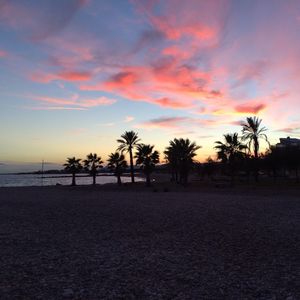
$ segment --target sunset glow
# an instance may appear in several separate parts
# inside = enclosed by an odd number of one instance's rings
[[[0,163],[7,164],[13,162],[32,163],[44,161],[61,164],[69,155],[84,158],[89,152],[98,153],[104,161],[117,147],[116,139],[126,130],[135,130],[144,143],[156,144],[156,149],[162,152],[172,138],[179,137],[188,138],[202,146],[198,153],[198,159],[203,162],[209,155],[214,156],[214,142],[221,139],[224,133],[242,132],[240,124],[246,117],[255,115],[262,119],[272,145],[281,137],[300,137],[300,86],[299,82],[300,72],[299,58],[300,48],[300,1],[285,0],[263,1],[218,0],[210,1],[191,0],[187,1],[175,0],[124,0],[100,1],[92,0],[30,1],[5,0],[0,2],[0,123],[1,138]]]

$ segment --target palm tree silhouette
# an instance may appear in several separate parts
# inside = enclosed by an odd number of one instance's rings
[[[154,145],[150,145],[140,144],[137,147],[137,151],[135,154],[135,158],[137,158],[136,163],[138,165],[140,165],[146,177],[146,185],[149,186],[151,185],[150,176],[154,169],[156,164],[159,163],[159,155],[158,151],[154,150]]]
[[[178,173],[179,171],[176,147],[175,146],[171,146],[171,140],[170,142],[170,146],[167,147],[163,153],[164,153],[164,157],[168,164],[170,168],[171,174],[171,181],[174,181],[178,183]]]
[[[90,173],[91,176],[92,174],[93,180],[93,185],[97,184],[96,183],[96,176],[98,172],[98,169],[102,168],[103,160],[102,162],[101,157],[98,157],[96,153],[92,154],[91,152],[89,155],[88,153],[86,160],[84,160],[84,169]]]
[[[264,132],[268,129],[264,127],[260,127],[262,120],[255,116],[253,117],[249,117],[247,118],[245,123],[242,123],[242,135],[243,133],[242,140],[244,141],[248,141],[248,149],[250,154],[251,152],[251,147],[253,150],[255,161],[255,180],[258,181],[258,167],[259,139],[264,139],[268,144],[270,148],[270,145],[267,136]]]
[[[244,152],[247,148],[247,146],[243,144],[238,136],[238,133],[235,133],[231,134],[225,134],[224,137],[224,142],[218,141],[214,142],[217,144],[214,148],[217,150],[217,156],[218,160],[221,160],[224,164],[228,164],[230,168],[231,178],[231,184],[235,183],[234,182],[234,177],[235,173],[236,165],[237,162],[242,160],[245,156],[245,152]]]
[[[67,158],[67,162],[64,165],[66,171],[71,173],[72,175],[72,186],[75,186],[76,184],[76,178],[75,180],[76,173],[80,172],[81,171],[83,167],[80,161],[81,161],[81,159],[77,159],[74,157],[72,158]]]
[[[251,151],[251,146],[253,149],[254,157],[258,159],[259,145],[259,139],[263,138],[269,145],[267,135],[262,132],[268,131],[266,130],[268,129],[264,127],[260,127],[262,120],[255,116],[253,117],[249,117],[247,118],[245,123],[242,123],[242,135],[243,133],[242,140],[244,141],[248,141],[248,148],[250,153]]]
[[[201,148],[201,146],[197,146],[195,142],[192,142],[188,139],[179,138],[179,139],[175,138],[175,139],[169,142],[169,145],[164,152],[165,155],[168,161],[177,174],[179,173],[179,182],[185,185],[187,185],[189,172],[194,162],[193,159],[196,155],[196,151]]]
[[[223,162],[225,163],[233,161],[236,157],[240,157],[244,155],[244,150],[248,148],[247,147],[246,145],[242,144],[238,136],[238,133],[235,133],[231,134],[225,134],[224,137],[224,142],[218,141],[214,142],[217,144],[214,148],[217,150],[217,158]]]
[[[118,153],[120,152],[110,153],[108,160],[108,168],[115,172],[114,173],[114,174],[117,178],[118,184],[120,185],[122,184],[121,180],[121,176],[127,166],[127,161],[126,163],[125,156],[121,153],[122,154]]]
[[[138,144],[140,140],[137,133],[133,131],[126,131],[125,133],[121,135],[121,139],[118,139],[117,142],[121,144],[120,145],[117,150],[122,152],[125,151],[129,153],[130,157],[130,166],[131,180],[133,184],[134,182],[134,174],[133,155],[133,150]]]

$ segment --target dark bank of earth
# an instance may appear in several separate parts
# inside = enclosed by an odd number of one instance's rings
[[[45,187],[41,188],[0,188],[0,262],[1,266],[0,281],[1,299],[275,299],[300,299],[299,279],[300,275],[300,197],[296,195],[274,194],[254,195],[239,193],[190,193],[174,192],[115,191],[96,188]]]

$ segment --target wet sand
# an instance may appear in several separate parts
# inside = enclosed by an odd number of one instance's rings
[[[1,299],[227,299],[300,299],[300,288],[299,284],[300,270],[299,254],[300,250],[300,194],[268,191],[262,193],[227,190],[210,191],[184,190],[165,192],[161,189],[102,187],[62,187],[0,188],[0,236],[1,240],[0,255],[0,287]]]

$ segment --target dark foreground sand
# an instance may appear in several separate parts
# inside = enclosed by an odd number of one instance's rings
[[[0,236],[1,240],[0,257],[0,299],[195,299],[300,299],[300,264],[299,260],[300,246],[300,199],[297,195],[271,194],[255,195],[227,192],[155,192],[151,190],[125,191],[85,187],[46,187],[42,188],[0,188]]]

